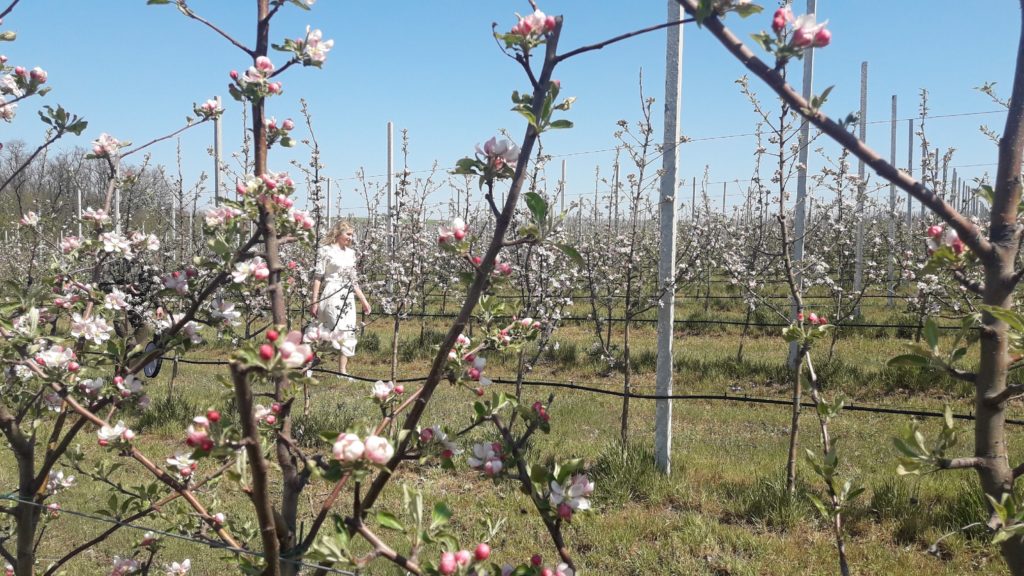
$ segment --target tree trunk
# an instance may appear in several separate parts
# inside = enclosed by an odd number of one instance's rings
[[[793,373],[790,439],[786,470],[787,491],[791,494],[795,494],[796,486],[798,454],[799,446],[799,421],[801,410],[802,387],[800,374],[803,368],[804,354],[798,354],[795,369]]]

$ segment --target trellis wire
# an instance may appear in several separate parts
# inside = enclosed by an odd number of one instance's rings
[[[125,522],[111,518],[69,509],[61,508],[58,513],[79,517],[90,520],[152,533],[158,535],[192,543],[201,544],[206,547],[259,558],[264,558],[264,554],[246,549],[233,547],[229,545],[208,540],[201,540],[177,533],[139,525],[129,522]],[[357,576],[358,573],[281,557],[281,562],[288,563],[308,568],[313,568],[331,573],[352,576]],[[45,504],[24,500],[9,494],[0,494],[0,499],[46,509]]]
[[[580,384],[570,381],[521,380],[498,377],[490,380],[499,384],[520,384],[533,387],[553,387],[612,396],[622,398],[627,396],[632,399],[651,400],[705,400],[792,406],[792,400],[743,395],[715,394],[677,394],[665,395],[634,393],[628,393]],[[941,417],[945,415],[941,412],[913,409],[893,408],[851,403],[844,405],[844,410],[873,413],[930,417]],[[355,376],[327,369],[315,368],[311,371],[334,375],[354,381],[371,382],[383,381],[383,378]],[[229,365],[228,361],[177,359],[179,363],[209,365],[214,364]],[[428,380],[427,376],[395,379],[394,383],[418,382]],[[975,415],[954,413],[953,418],[963,420],[975,420]],[[1014,419],[1006,419],[1007,424],[1024,425],[1024,420]],[[815,407],[812,402],[802,402],[800,406]]]

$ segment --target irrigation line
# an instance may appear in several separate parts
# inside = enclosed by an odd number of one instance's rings
[[[792,400],[760,397],[746,395],[712,394],[678,394],[666,395],[630,393],[628,398],[647,400],[705,400],[792,406]],[[522,385],[537,387],[550,387],[581,391],[623,398],[628,396],[623,392],[569,382],[535,380],[521,380]],[[848,411],[928,417],[944,417],[943,412],[914,409],[891,408],[879,406],[850,404],[845,404],[843,409]],[[361,377],[329,370],[315,369],[317,371],[349,378],[354,381],[375,382],[381,379]],[[518,384],[519,380],[499,377],[492,378],[492,382],[500,384]],[[230,364],[225,361],[191,361],[179,359],[180,363],[205,364]],[[395,383],[425,381],[427,376],[394,380]],[[954,419],[967,420],[975,420],[974,414],[953,414]],[[1024,420],[1016,419],[1006,419],[1007,424],[1024,425]],[[800,406],[812,408],[816,405],[811,402],[802,402]]]
[[[61,508],[60,513],[100,522],[152,533],[158,535],[170,538],[203,545],[209,548],[260,558],[264,558],[264,553],[234,547],[214,541],[197,539],[181,534],[143,526],[128,522],[124,522],[107,517]],[[321,569],[331,573],[354,576],[358,573],[290,559],[282,557],[280,562],[285,562],[303,567]],[[18,503],[30,505],[45,509],[46,505],[32,501],[23,500],[8,494],[0,495],[0,500],[6,500]]]
[[[789,323],[766,323],[746,322],[738,320],[677,319],[673,322],[678,325],[696,324],[705,325],[721,325],[748,326],[752,328],[765,327],[778,328],[791,326]],[[856,323],[834,324],[836,329],[854,328],[859,329],[876,329],[880,328],[895,329],[920,329],[924,325],[910,324]],[[403,318],[455,318],[455,314],[425,313],[416,313],[410,312],[402,315]],[[558,319],[559,322],[567,321],[572,322],[592,322],[593,318],[573,316],[565,316]],[[938,325],[937,328],[941,330],[960,330],[964,328],[959,325]],[[603,322],[623,323],[628,320],[624,318],[599,318]],[[635,323],[657,323],[657,319],[641,319],[635,318],[628,321]],[[499,316],[498,319],[511,319],[511,316]],[[380,314],[390,316],[392,314]]]

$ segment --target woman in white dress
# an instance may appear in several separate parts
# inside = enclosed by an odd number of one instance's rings
[[[354,240],[354,229],[347,221],[339,221],[332,227],[327,236],[333,243],[323,246],[318,252],[312,288],[310,312],[320,324],[321,330],[334,333],[336,341],[340,344],[339,371],[347,375],[348,359],[355,355],[357,322],[355,299],[359,300],[363,313],[371,314],[371,308],[357,281],[356,264],[356,254],[352,247]]]

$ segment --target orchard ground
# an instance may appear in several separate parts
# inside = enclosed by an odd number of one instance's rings
[[[832,571],[836,559],[832,534],[804,494],[823,490],[810,469],[803,466],[797,497],[786,496],[784,473],[790,415],[787,407],[716,401],[674,402],[673,474],[666,478],[653,468],[653,400],[632,400],[629,443],[625,457],[618,446],[621,399],[582,391],[529,386],[523,388],[523,401],[545,400],[552,393],[551,435],[536,436],[530,450],[542,462],[555,455],[583,457],[596,485],[591,512],[567,529],[567,539],[585,574],[818,574]],[[1006,572],[1005,565],[983,530],[960,528],[988,517],[972,471],[957,471],[905,477],[896,476],[897,453],[891,442],[910,417],[846,411],[832,424],[841,444],[840,475],[867,486],[867,492],[846,511],[850,563],[859,574]],[[478,541],[485,533],[484,517],[506,521],[491,543],[499,561],[522,562],[534,553],[555,556],[527,499],[511,480],[491,481],[466,466],[464,454],[451,472],[430,461],[401,467],[382,508],[399,513],[403,484],[423,491],[427,505],[444,500],[454,511],[453,524],[462,542]],[[859,403],[940,411],[946,402],[959,414],[971,411],[969,387],[952,380],[884,367],[888,359],[901,353],[906,342],[886,330],[842,332],[830,362],[824,345],[815,359],[826,390]],[[742,362],[736,359],[741,327],[702,327],[676,331],[675,386],[678,393],[725,393],[785,399],[789,394],[785,364],[786,347],[775,328],[756,330],[746,339]],[[154,406],[128,421],[140,435],[137,443],[148,453],[168,457],[184,444],[181,423],[213,406],[232,419],[231,390],[217,383],[227,366],[182,364],[170,389],[171,364],[166,362],[160,375],[148,384]],[[371,426],[376,411],[370,398],[370,383],[320,374],[321,384],[312,390],[309,414],[295,417],[295,435],[303,446],[330,449],[318,436]],[[591,324],[566,323],[553,336],[559,347],[544,353],[527,380],[569,381],[621,392],[622,375],[586,353],[593,339]],[[403,322],[399,350],[399,378],[425,375],[444,323],[411,319]],[[368,325],[351,373],[376,378],[390,373],[391,320],[379,317]],[[51,523],[39,552],[42,566],[102,527],[103,522],[63,513]],[[443,384],[423,423],[460,431],[470,422],[474,394]],[[144,530],[126,528],[66,566],[68,574],[100,574],[109,569],[111,557],[141,540]],[[220,574],[231,567],[220,560],[227,554],[196,543],[164,538],[163,562],[192,558],[192,574]],[[654,393],[654,326],[643,325],[634,329],[634,393]],[[202,490],[214,509],[225,512],[234,532],[241,533],[250,504],[227,483]],[[80,486],[61,499],[63,509],[95,514],[113,491],[76,473]],[[112,475],[129,489],[142,478],[135,464],[91,443],[93,434],[80,437],[90,458],[125,465]],[[518,357],[491,353],[489,375],[514,379]],[[226,359],[232,350],[228,343],[213,342],[188,355],[187,359]],[[804,409],[801,445],[818,449],[817,427],[813,411]],[[866,305],[866,320],[880,323],[908,318],[883,307]],[[1023,458],[1024,425],[1010,428],[1011,460]],[[704,317],[703,302],[689,300],[680,305],[681,318]],[[323,500],[331,485],[317,482],[303,501],[307,507]],[[961,451],[970,452],[971,424],[959,420]],[[14,484],[14,468],[5,452],[0,482]],[[374,563],[366,574],[401,573],[388,563]],[[465,447],[485,437],[476,429],[458,440]],[[735,318],[738,310],[719,305],[718,318]],[[929,435],[939,430],[938,419],[925,419],[923,427]],[[302,392],[297,391],[294,412],[303,412]],[[512,385],[494,384],[494,389],[514,393]],[[198,478],[214,465],[204,460]],[[1016,406],[1009,417],[1024,416]],[[332,356],[322,366],[335,368]]]

